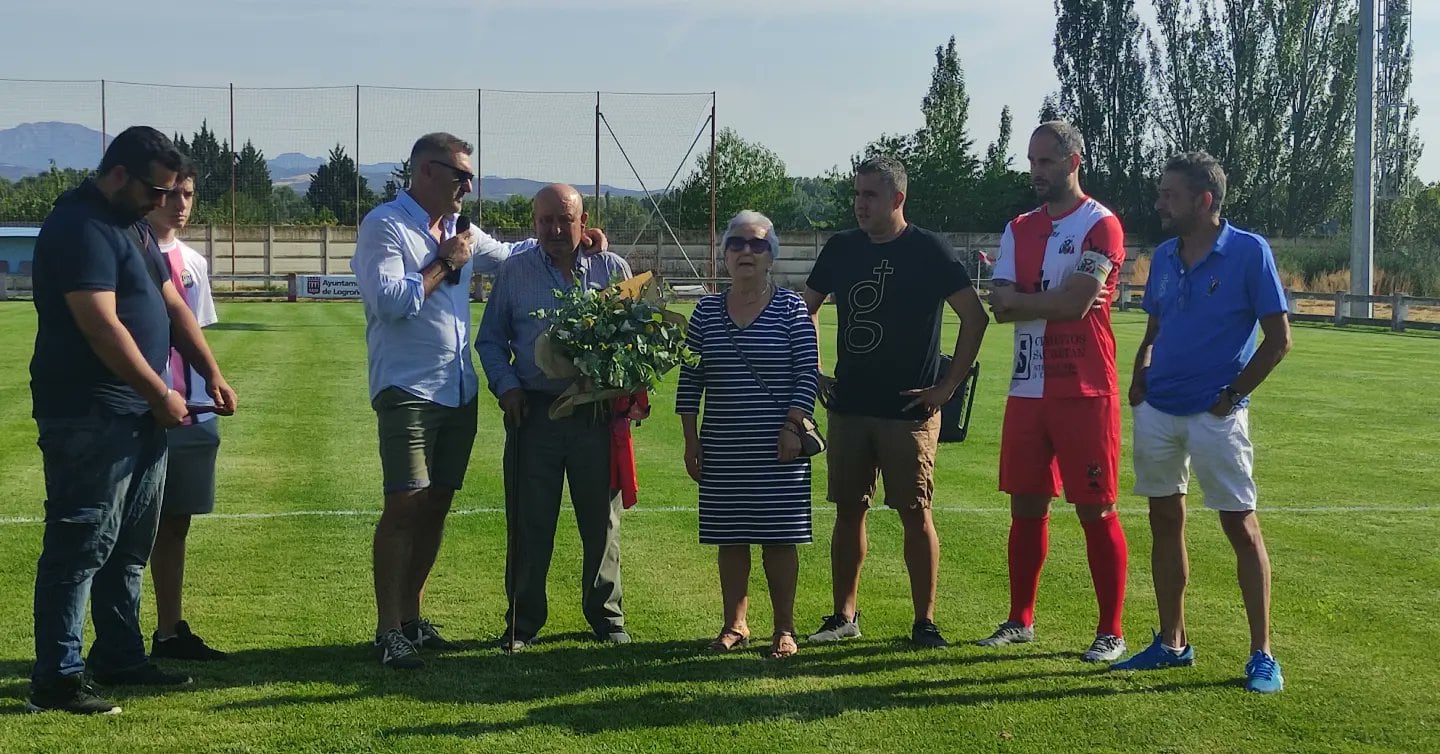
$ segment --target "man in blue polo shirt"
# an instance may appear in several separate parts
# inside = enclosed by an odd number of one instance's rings
[[[1265,693],[1280,692],[1284,680],[1269,643],[1270,564],[1255,511],[1257,495],[1253,475],[1253,448],[1249,439],[1248,396],[1262,383],[1291,347],[1286,298],[1267,241],[1258,235],[1232,227],[1220,214],[1226,187],[1226,173],[1212,156],[1198,151],[1173,157],[1166,166],[1155,205],[1165,228],[1178,235],[1156,248],[1142,306],[1150,317],[1138,354],[1128,402],[1134,407],[1133,450],[1137,494],[1149,497],[1153,576],[1161,629],[1147,649],[1111,667],[1117,670],[1144,670],[1193,665],[1195,659],[1185,631],[1183,605],[1189,563],[1184,540],[1185,506],[1189,469],[1193,464],[1207,507],[1218,511],[1221,524],[1236,553],[1238,576],[1251,634],[1251,655],[1245,669],[1248,690]],[[1265,335],[1257,348],[1257,329]]]
[[[97,694],[84,677],[87,668],[102,686],[177,686],[191,683],[189,676],[161,671],[147,659],[139,618],[142,573],[155,539],[166,466],[166,428],[179,425],[189,414],[188,402],[165,379],[171,344],[201,373],[217,413],[232,414],[237,397],[220,372],[191,311],[174,288],[148,225],[140,221],[149,210],[164,206],[185,163],[169,139],[153,128],[138,125],[121,132],[106,149],[96,176],[58,198],[35,241],[34,300],[38,323],[30,382],[45,479],[45,524],[35,583],[34,630],[36,652],[28,710],[114,715],[121,708]],[[81,658],[87,601],[96,635],[86,659]]]

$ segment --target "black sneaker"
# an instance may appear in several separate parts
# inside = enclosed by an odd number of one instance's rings
[[[425,663],[413,644],[405,637],[399,629],[389,629],[375,639],[375,646],[379,651],[381,664],[386,667],[401,670],[410,670],[423,668]]]
[[[928,620],[914,622],[912,629],[911,641],[918,646],[928,648],[945,648],[950,646],[948,641],[943,637],[935,623]]]
[[[104,686],[185,686],[193,683],[193,679],[188,675],[163,671],[153,663],[147,661],[144,665],[128,670],[110,673],[96,673],[94,677],[96,682]]]
[[[157,631],[152,637],[151,657],[156,658],[199,661],[219,661],[227,659],[227,654],[209,647],[202,638],[192,633],[187,621],[181,621],[176,624],[176,634],[168,639],[160,639]]]
[[[111,715],[118,714],[122,711],[121,707],[99,696],[94,688],[85,682],[81,674],[63,677],[51,685],[32,688],[25,709],[29,712],[61,711],[76,714],[90,714]]]
[[[419,618],[415,620],[403,623],[401,629],[402,633],[415,647],[429,650],[442,651],[455,651],[461,649],[460,644],[444,639],[437,630],[439,626],[423,618]]]

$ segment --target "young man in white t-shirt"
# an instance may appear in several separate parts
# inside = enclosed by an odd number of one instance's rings
[[[167,376],[173,388],[183,396],[192,411],[181,426],[168,430],[168,460],[161,515],[149,565],[156,596],[157,628],[152,638],[151,656],[187,660],[224,660],[227,654],[208,647],[181,617],[186,544],[192,516],[212,512],[215,504],[215,468],[220,439],[215,412],[206,409],[214,405],[202,376],[172,348]],[[202,329],[217,321],[205,257],[179,239],[179,231],[186,225],[194,201],[195,185],[193,171],[183,171],[165,205],[151,212],[147,218],[167,263],[172,283],[191,309]]]

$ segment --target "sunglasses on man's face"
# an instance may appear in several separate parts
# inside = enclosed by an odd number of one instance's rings
[[[725,239],[724,246],[726,251],[740,252],[748,248],[753,253],[759,254],[763,253],[768,254],[770,251],[770,241],[766,238],[750,238],[730,237]]]
[[[473,181],[475,174],[459,168],[441,160],[435,159],[430,159],[429,163],[439,165],[451,171],[457,182]]]
[[[144,187],[152,200],[161,200],[177,188],[174,186],[166,187],[158,186],[131,173],[130,179]]]

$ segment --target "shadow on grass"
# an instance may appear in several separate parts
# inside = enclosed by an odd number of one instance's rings
[[[197,679],[193,690],[249,689],[251,698],[215,705],[214,711],[248,711],[395,699],[451,705],[521,706],[523,717],[499,720],[477,709],[476,722],[397,727],[385,733],[392,736],[481,736],[542,726],[563,728],[579,734],[694,724],[719,725],[787,720],[807,721],[834,717],[845,712],[1108,696],[1118,694],[1188,690],[1235,684],[1203,681],[1148,686],[1101,669],[1073,664],[1074,652],[997,652],[962,646],[942,651],[914,649],[902,642],[860,640],[822,647],[802,644],[800,654],[783,661],[763,660],[757,648],[728,653],[705,652],[706,639],[637,643],[621,646],[598,645],[582,633],[547,636],[521,655],[504,655],[492,642],[473,642],[454,653],[426,653],[427,668],[419,671],[395,671],[380,666],[369,644],[270,648],[235,652],[223,663],[161,662],[166,669],[187,671]],[[0,698],[24,699],[30,662],[0,660]],[[105,690],[116,701],[187,693],[173,688]],[[777,682],[796,682],[782,693],[726,692],[712,686],[732,684],[740,689],[771,688]],[[924,677],[897,682],[891,674],[908,672]],[[18,712],[22,705],[6,705],[3,710]],[[319,685],[312,693],[293,688]]]
[[[389,729],[384,735],[395,737],[430,736],[472,737],[515,732],[538,726],[585,734],[694,725],[721,726],[770,722],[809,722],[847,714],[936,707],[1005,704],[1079,698],[1104,698],[1123,694],[1192,691],[1204,688],[1238,686],[1234,681],[1201,681],[1142,687],[1127,684],[1123,679],[1103,676],[1093,670],[1052,673],[1037,673],[975,679],[963,678],[827,688],[774,695],[745,696],[663,691],[632,695],[616,695],[606,699],[550,704],[531,708],[521,720],[491,723],[437,724]],[[1064,684],[1038,690],[1014,690],[998,688],[1008,683],[1058,677],[1087,677],[1096,682],[1085,684]]]
[[[15,704],[5,703],[0,703],[0,715],[24,713],[23,703],[28,699],[29,683],[29,677],[32,667],[32,662],[16,660],[0,660],[0,700],[14,700]]]
[[[252,686],[259,680],[292,683],[319,683],[352,687],[349,691],[327,697],[308,695],[281,695],[224,704],[217,709],[254,709],[381,696],[403,696],[423,701],[478,704],[513,704],[549,699],[600,688],[627,688],[661,683],[690,684],[860,676],[922,668],[951,667],[960,675],[964,666],[1025,660],[1047,660],[1073,657],[1073,653],[1037,653],[1014,655],[980,652],[918,650],[899,643],[881,642],[819,648],[803,646],[800,654],[779,662],[760,657],[769,644],[729,653],[706,652],[706,640],[642,642],[621,646],[598,645],[583,634],[549,636],[517,656],[504,655],[493,643],[473,643],[460,652],[426,655],[426,669],[409,672],[382,668],[369,645],[299,647],[236,652],[227,663],[182,666],[195,673],[201,686]],[[1089,675],[1090,669],[1072,672],[1043,673],[1038,676]]]
[[[254,688],[252,698],[215,705],[214,711],[249,711],[385,699],[523,710],[523,717],[502,719],[477,709],[472,722],[394,728],[386,733],[395,736],[478,736],[553,725],[579,734],[667,726],[823,719],[846,712],[1082,697],[1231,685],[1202,682],[1147,687],[1095,667],[1073,665],[1074,652],[1020,652],[1009,654],[959,647],[946,651],[917,650],[893,641],[848,642],[841,646],[802,646],[800,654],[783,661],[765,660],[755,648],[729,653],[705,652],[705,639],[600,646],[577,634],[548,637],[517,656],[503,655],[492,643],[475,643],[458,653],[426,654],[427,667],[419,671],[395,671],[380,667],[369,645],[291,647],[235,652],[226,663],[199,665],[166,664],[195,673],[198,688]],[[773,688],[775,682],[796,682],[782,693],[758,694],[717,690],[714,685]],[[267,683],[324,686],[314,691],[263,687]],[[925,675],[912,681],[895,681],[892,674],[911,672]],[[175,692],[126,691],[131,697]]]

